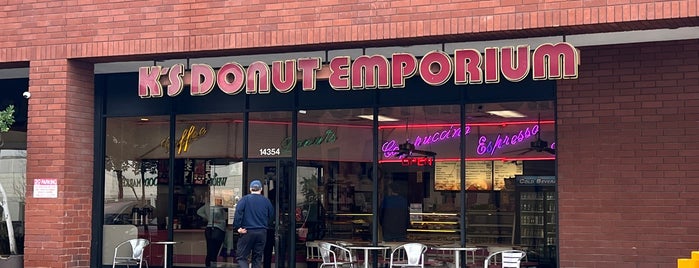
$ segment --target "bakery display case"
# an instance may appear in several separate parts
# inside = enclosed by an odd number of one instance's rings
[[[458,233],[460,232],[459,219],[458,213],[429,213],[411,212],[411,228],[408,229],[408,240],[413,241],[458,241],[459,237]]]
[[[326,238],[329,238],[343,240],[371,240],[371,219],[373,214],[367,213],[337,213],[337,214],[328,214],[328,221],[326,229]]]
[[[512,245],[514,241],[515,213],[511,211],[485,210],[469,210],[466,217],[467,221],[467,243],[479,245],[480,244],[501,244]]]

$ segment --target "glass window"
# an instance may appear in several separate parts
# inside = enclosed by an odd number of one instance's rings
[[[297,191],[298,209],[302,211],[301,224],[309,228],[308,240],[371,240],[372,206],[372,184],[371,172],[373,148],[372,141],[373,112],[371,108],[358,109],[309,110],[299,112],[298,131],[299,135],[298,148]]]
[[[438,179],[458,182],[460,175],[457,169],[453,170],[440,168],[440,163],[458,162],[460,154],[460,107],[456,105],[446,105],[442,106],[418,106],[381,108],[379,114],[381,116],[379,129],[381,158],[380,165],[380,216],[383,241],[424,241],[433,243],[437,241],[456,241],[460,240],[458,214],[460,201],[458,191],[440,189]]]
[[[255,112],[249,114],[248,137],[248,158],[266,158],[291,157],[292,140],[291,135],[291,112]]]
[[[24,215],[26,184],[26,150],[22,149],[6,149],[2,148],[2,141],[0,141],[0,186],[3,189],[1,199],[7,204],[1,209],[9,209],[9,218],[2,217],[4,222],[0,222],[0,255],[10,255],[11,251],[7,225],[4,221],[7,220],[11,221],[13,225],[15,248],[16,254],[22,254],[24,249]],[[1,134],[6,136],[6,133]]]
[[[107,118],[105,143],[106,147],[104,193],[103,263],[107,264],[111,263],[114,248],[117,244],[130,238],[147,238],[152,241],[163,240],[167,238],[166,228],[167,224],[168,190],[169,167],[167,158],[169,145],[169,117],[156,116],[154,117],[135,117],[113,118]],[[162,263],[162,257],[151,253],[151,249],[147,249],[146,255],[149,263]]]
[[[176,117],[176,143],[173,198],[173,239],[183,244],[173,248],[173,257],[175,265],[192,266],[212,266],[206,260],[216,260],[218,255],[228,257],[234,249],[234,234],[228,227],[232,222],[235,206],[244,193],[242,153],[243,114],[202,114],[200,115],[181,115]]]

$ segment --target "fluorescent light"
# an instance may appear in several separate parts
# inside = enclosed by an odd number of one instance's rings
[[[307,111],[305,110],[299,110],[298,113],[301,114],[307,114]]]
[[[145,122],[149,121],[151,119],[147,118],[140,118],[140,121]]]
[[[389,117],[380,115],[378,115],[378,121],[381,122],[390,122],[399,121],[399,119]],[[373,120],[373,115],[359,115],[357,117],[369,120]]]
[[[526,117],[526,116],[518,112],[509,110],[503,110],[499,111],[486,111],[486,113],[498,116],[505,118],[521,118]]]

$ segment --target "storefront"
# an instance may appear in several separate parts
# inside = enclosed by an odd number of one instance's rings
[[[103,264],[109,264],[115,243],[122,241],[124,228],[130,228],[133,235],[154,241],[175,240],[173,262],[182,266],[203,265],[205,253],[204,221],[196,211],[218,201],[232,216],[237,200],[248,192],[249,181],[259,178],[265,185],[265,194],[277,204],[277,259],[281,267],[294,267],[293,259],[305,264],[306,242],[319,240],[376,243],[399,240],[422,242],[433,245],[451,244],[517,248],[531,251],[530,259],[545,267],[556,267],[555,80],[577,77],[578,51],[567,43],[526,46],[487,50],[483,59],[475,48],[463,48],[451,53],[434,50],[423,55],[405,53],[352,57],[280,59],[270,66],[258,60],[246,66],[234,61],[216,67],[197,59],[187,59],[188,65],[144,66],[136,73],[97,75],[95,85],[103,110],[105,155],[104,196],[97,197],[104,200]],[[384,201],[398,196],[405,201],[406,219],[399,219]],[[237,235],[229,231],[219,261],[227,261]],[[149,247],[149,263],[161,263],[162,247]],[[134,90],[123,90],[139,84],[138,99]],[[491,75],[492,70],[510,75],[502,77]],[[299,73],[284,72],[281,63]],[[410,223],[397,230],[396,221]]]
[[[1,12],[6,19],[0,40],[0,110],[14,103],[16,121],[2,137],[0,152],[0,183],[13,185],[8,202],[25,267],[98,267],[111,262],[114,243],[129,237],[145,237],[153,241],[176,241],[166,255],[162,244],[150,244],[146,254],[150,267],[161,265],[164,256],[179,267],[202,267],[206,248],[199,208],[216,203],[231,212],[238,197],[245,195],[251,178],[265,182],[265,194],[278,204],[276,263],[283,267],[306,266],[306,243],[322,240],[379,243],[406,235],[405,240],[526,249],[541,267],[669,267],[695,249],[699,236],[697,161],[699,26],[697,0],[609,2],[581,1],[518,2],[466,1],[376,1],[372,2],[300,1],[205,1],[200,3],[104,2],[88,4],[44,1],[7,4]],[[385,199],[406,198],[410,223],[405,228],[383,229],[403,221],[383,211]],[[540,44],[571,44],[561,58],[536,54]],[[225,237],[228,250],[236,236]],[[219,258],[232,262],[229,250]]]

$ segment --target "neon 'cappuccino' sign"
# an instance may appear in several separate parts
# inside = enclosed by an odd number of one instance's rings
[[[529,140],[538,134],[541,127],[537,124],[519,131],[510,135],[506,135],[498,134],[495,139],[489,139],[486,135],[479,136],[476,152],[479,155],[494,155],[496,151],[518,144],[524,141]],[[421,136],[419,135],[412,139],[415,148],[448,140],[461,137],[461,130],[451,125],[449,129],[439,130],[430,135]],[[395,140],[386,141],[382,146],[382,152],[385,158],[395,157],[399,148],[399,143]],[[470,134],[471,130],[470,126],[465,126],[464,136]],[[550,148],[555,148],[554,142]]]
[[[212,66],[205,64],[191,64],[191,71],[185,71],[184,64],[176,64],[171,67],[152,66],[139,68],[139,80],[138,93],[141,98],[175,97],[182,93],[185,83],[189,80],[191,96],[203,96],[208,94],[217,86],[224,94],[235,95],[244,91],[247,94],[269,94],[273,89],[280,93],[289,93],[296,87],[296,83],[300,80],[303,91],[315,91],[317,79],[319,73],[326,74],[331,88],[338,91],[372,89],[404,88],[406,80],[417,75],[428,85],[439,86],[451,81],[457,85],[492,83],[499,83],[501,77],[512,82],[519,82],[526,78],[531,71],[533,80],[545,80],[574,79],[578,77],[579,51],[569,43],[562,42],[555,44],[542,44],[532,51],[529,45],[490,47],[480,51],[473,49],[456,49],[452,55],[442,51],[432,51],[419,58],[409,53],[393,53],[391,60],[381,55],[362,55],[353,60],[347,56],[339,56],[329,60],[329,65],[322,65],[323,59],[319,57],[303,58],[272,62],[271,66],[267,63],[258,60],[246,67],[236,62],[228,62],[216,71]]]

